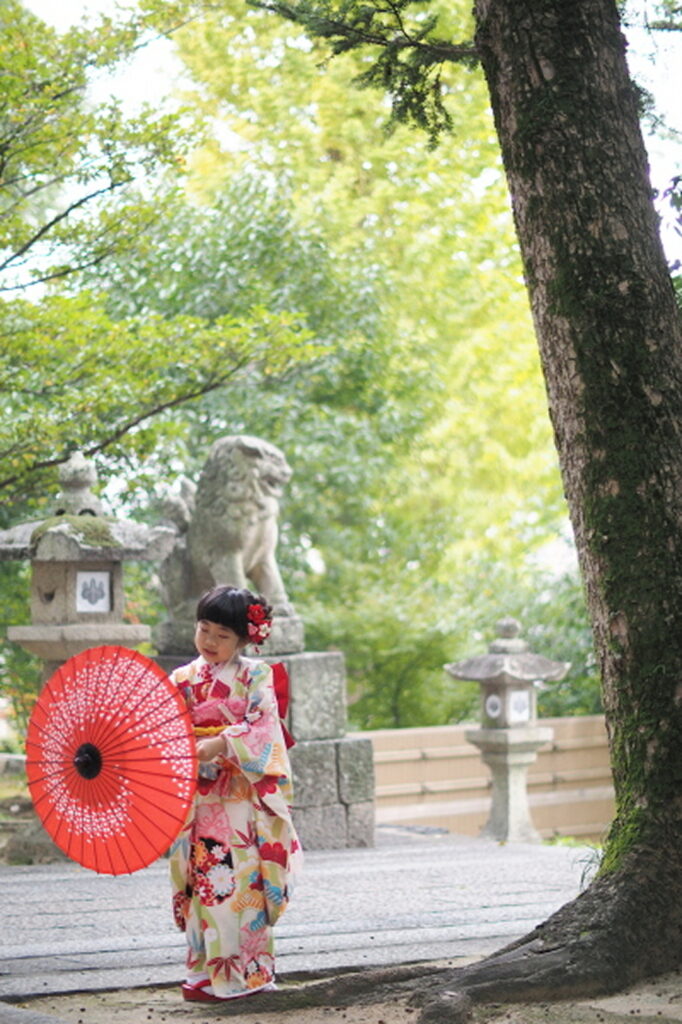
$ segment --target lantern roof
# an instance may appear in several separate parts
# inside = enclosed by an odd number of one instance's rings
[[[74,561],[97,560],[113,561],[134,560],[160,560],[170,551],[175,539],[175,532],[172,528],[161,526],[150,527],[136,521],[103,516],[101,503],[90,489],[97,480],[96,467],[80,453],[74,453],[60,469],[59,478],[61,489],[47,517],[21,523],[0,532],[0,560],[13,559],[40,561]]]
[[[521,624],[510,616],[496,622],[497,637],[489,646],[487,653],[443,666],[450,676],[456,679],[492,684],[509,685],[538,682],[557,682],[565,676],[570,667],[570,663],[554,661],[544,656],[531,652],[526,641],[520,636]]]

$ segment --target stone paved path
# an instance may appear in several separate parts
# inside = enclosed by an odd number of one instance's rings
[[[491,841],[447,834],[378,829],[376,848],[310,852],[291,905],[277,928],[277,965],[279,977],[355,967],[378,966],[426,960],[470,958],[483,955],[520,936],[578,893],[583,876],[593,862],[589,848],[524,844],[501,845]],[[0,866],[1,929],[0,934],[0,1000],[14,1001],[36,995],[140,986],[176,981],[182,974],[184,940],[171,923],[168,898],[167,864],[161,861],[132,876],[100,876],[70,863],[21,867]]]

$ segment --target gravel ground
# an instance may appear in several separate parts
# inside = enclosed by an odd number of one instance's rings
[[[183,1001],[177,987],[148,988],[47,997],[14,1004],[53,1017],[60,1024],[204,1024],[221,1017],[238,1017],[240,1024],[407,1024],[416,1024],[420,1012],[403,999],[352,1005],[332,1005],[286,1008],[287,996],[294,987],[284,984],[278,992],[231,1001],[223,1005],[191,1004]],[[675,1024],[682,1021],[682,973],[678,971],[640,984],[625,992],[612,996],[572,1002],[476,1006],[471,1017],[472,1024],[624,1024],[634,1019],[645,1024]]]

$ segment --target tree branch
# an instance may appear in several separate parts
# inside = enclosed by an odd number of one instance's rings
[[[104,438],[84,450],[84,455],[89,456],[96,454],[115,443],[126,434],[146,420],[220,388],[231,378],[252,361],[252,357],[244,358],[214,380],[165,401],[157,404],[123,423]],[[66,462],[71,453],[39,460],[26,467],[22,472],[0,479],[0,489],[5,488],[41,470],[51,468]]]
[[[435,38],[428,40],[411,35],[407,31],[395,5],[385,11],[395,19],[403,38],[391,35],[388,30],[378,32],[358,27],[358,23],[321,14],[318,10],[306,4],[290,4],[282,0],[248,0],[250,6],[277,14],[304,27],[314,27],[314,34],[330,40],[337,38],[346,42],[345,49],[367,46],[390,47],[396,49],[419,51],[422,58],[427,56],[432,64],[468,62],[478,62],[478,53],[473,42],[455,44]],[[382,9],[376,8],[380,14]]]
[[[436,17],[432,16],[408,30],[402,15],[410,0],[375,0],[374,4],[347,0],[337,13],[326,0],[247,0],[251,6],[273,13],[301,25],[312,36],[328,40],[333,57],[354,50],[368,48],[375,51],[369,64],[353,81],[361,87],[376,87],[386,92],[391,99],[392,113],[385,127],[390,132],[399,122],[418,127],[428,133],[430,149],[436,146],[442,133],[452,129],[452,119],[443,101],[445,91],[441,76],[443,65],[460,63],[473,68],[478,62],[478,52],[474,42],[455,44],[435,36]]]
[[[28,239],[25,243],[3,262],[0,265],[0,272],[5,270],[10,266],[59,223],[70,215],[77,209],[99,196],[115,190],[130,182],[131,178],[124,181],[113,181],[107,186],[90,193],[71,203],[67,207],[45,224]],[[12,286],[1,290],[16,290]]]

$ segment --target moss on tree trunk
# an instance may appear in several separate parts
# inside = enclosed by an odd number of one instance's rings
[[[464,990],[475,999],[541,999],[613,991],[644,976],[676,967],[682,962],[682,629],[682,333],[671,281],[660,242],[639,121],[636,90],[630,81],[615,3],[604,0],[476,0],[477,44],[487,79],[513,205],[567,499],[575,533],[601,669],[617,806],[599,877],[586,892],[524,938],[475,966],[450,973],[423,1013],[423,1020],[449,1020],[450,990]]]
[[[674,294],[659,238],[637,108],[637,95],[627,73],[624,45],[613,0],[523,0],[479,0],[477,41],[487,76],[512,197],[567,497],[576,536],[601,665],[619,813],[605,865],[615,871],[625,851],[678,825],[682,819],[682,640],[677,624],[682,601],[682,339]]]

